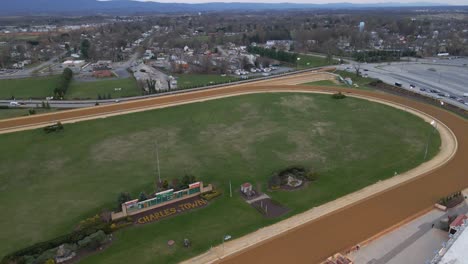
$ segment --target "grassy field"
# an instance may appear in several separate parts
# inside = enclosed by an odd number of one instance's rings
[[[133,78],[127,78],[129,79],[106,80],[87,82],[81,82],[73,81],[68,90],[66,96],[67,99],[97,99],[98,95],[106,95],[110,94],[112,98],[126,97],[139,95],[140,93],[137,87],[136,82]],[[18,99],[24,99],[35,98],[42,99],[48,96],[53,96],[53,91],[58,80],[58,76],[51,77],[46,77],[0,80],[0,98],[5,99],[9,99],[13,96]],[[116,92],[115,88],[122,88]]]
[[[371,82],[377,80],[372,78],[367,78],[360,76],[355,76],[357,75],[353,72],[343,71],[336,71],[335,73],[340,75],[343,78],[350,77],[353,81],[353,85],[356,84],[360,87],[358,88],[369,89],[374,89],[372,86],[368,85]]]
[[[15,117],[28,116],[29,114],[29,109],[23,108],[19,109],[0,109],[0,119],[14,118]],[[39,109],[34,109],[36,110],[36,114],[48,113],[49,112],[56,111],[58,110],[52,109],[45,109],[37,108]]]
[[[352,73],[346,71],[342,71],[338,70],[333,73],[339,74],[342,78],[344,78],[348,77],[352,79],[353,83],[353,86],[355,88],[371,90],[375,89],[373,87],[368,84],[376,79],[368,78],[367,78],[360,76],[359,77]],[[343,83],[341,83],[337,84],[332,81],[328,80],[324,80],[322,81],[318,81],[306,83],[303,84],[308,85],[316,85],[335,86],[347,86]],[[355,84],[357,84],[357,87],[355,86],[354,85]]]
[[[218,74],[179,74],[181,75],[176,75],[178,82],[178,88],[183,89],[202,86],[210,85],[218,83],[223,83],[231,81],[235,81],[239,80],[239,78],[230,76],[222,76]]]
[[[296,65],[298,69],[303,69],[317,67],[329,65],[336,63],[336,61],[335,61],[331,63],[325,58],[316,56],[301,54],[297,57],[301,59],[297,61],[297,65]]]
[[[309,85],[326,86],[341,86],[341,84],[338,84],[331,80],[320,80],[322,81],[317,81],[306,83],[305,84],[305,85]]]
[[[21,79],[0,79],[0,99],[10,99],[12,96],[18,99],[27,99],[31,98],[44,99],[49,96],[53,96],[53,91],[58,81],[59,76],[52,76],[48,77],[27,78]]]
[[[118,193],[127,191],[136,197],[140,191],[151,192],[155,169],[154,141],[158,140],[162,179],[171,179],[189,173],[227,193],[230,180],[236,190],[245,181],[260,185],[266,191],[266,183],[273,172],[294,164],[302,164],[319,172],[320,178],[308,187],[296,192],[266,192],[273,198],[291,209],[285,218],[392,176],[395,171],[401,173],[421,163],[431,125],[412,115],[390,107],[353,98],[335,100],[326,95],[272,93],[241,96],[65,125],[64,132],[45,134],[41,129],[0,135],[0,144],[5,151],[0,152],[0,210],[4,217],[0,218],[0,240],[9,242],[0,244],[0,256],[30,244],[57,236],[69,231],[81,220],[108,208],[113,208]],[[148,225],[128,228],[115,233],[113,245],[101,253],[86,258],[82,263],[155,263],[174,263],[203,252],[220,243],[224,235],[228,234],[235,238],[282,219],[265,219],[254,209],[245,203],[235,190],[233,198],[224,195],[212,202],[208,207]],[[431,137],[429,157],[435,156],[440,144],[440,138],[436,135]],[[192,241],[192,248],[183,248],[181,241],[186,236]],[[168,249],[167,242],[171,238],[178,243],[173,247]]]
[[[70,86],[67,92],[66,97],[68,99],[97,99],[98,95],[105,96],[110,94],[112,98],[128,97],[133,96],[141,95],[141,94],[137,87],[135,79],[131,78],[126,79],[108,80],[104,80],[89,82],[83,82],[73,81]],[[115,90],[115,88],[121,88],[121,90]]]

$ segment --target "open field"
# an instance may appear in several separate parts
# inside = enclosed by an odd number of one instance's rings
[[[44,99],[49,96],[53,96],[53,91],[58,81],[59,76],[52,76],[48,77],[44,77],[17,79],[0,79],[0,99],[11,99],[13,96],[17,99],[26,99],[33,98]]]
[[[320,81],[316,81],[303,84],[305,85],[322,86],[339,86],[343,85],[331,80],[322,80]]]
[[[301,59],[297,61],[297,67],[298,69],[302,69],[318,67],[330,65],[330,64],[327,59],[322,57],[309,55],[301,54],[297,57]]]
[[[110,80],[103,80],[88,82],[83,82],[73,81],[70,86],[67,92],[66,97],[68,99],[97,99],[98,95],[105,96],[109,95],[113,98],[127,97],[140,95],[141,93],[138,89],[135,79],[131,78],[126,79]],[[122,88],[119,90],[115,90],[115,88]]]
[[[228,82],[231,81],[235,81],[239,80],[239,78],[230,76],[222,76],[218,74],[178,74],[180,75],[176,75],[178,82],[178,88],[183,89],[197,87],[210,85]]]
[[[161,174],[168,179],[190,173],[225,190],[230,179],[236,187],[246,180],[263,186],[272,172],[292,164],[303,164],[320,171],[320,179],[310,187],[296,192],[274,192],[268,194],[293,210],[286,217],[331,200],[393,175],[394,171],[403,172],[421,163],[430,125],[410,114],[385,106],[353,98],[337,101],[326,95],[284,94],[258,94],[230,98],[67,125],[63,133],[46,135],[40,130],[0,135],[0,143],[12,151],[0,153],[1,161],[0,180],[2,188],[0,208],[8,217],[1,220],[1,239],[10,238],[11,243],[1,246],[0,255],[19,247],[66,232],[81,219],[93,214],[101,208],[114,206],[115,195],[122,191],[130,191],[135,195],[142,190],[150,191],[154,180],[153,143],[156,138],[160,144]],[[156,255],[163,263],[176,261],[198,254],[219,243],[225,233],[237,237],[277,220],[264,220],[254,209],[243,203],[237,194],[231,200],[225,195],[206,208],[162,222],[129,229],[117,233],[117,239],[108,250],[87,260],[91,263],[139,262],[143,263],[151,262]],[[169,250],[165,243],[170,239],[179,240],[186,236],[194,240],[191,250],[177,246]],[[438,151],[439,139],[436,135],[430,145],[430,157]],[[35,210],[46,203],[42,210]],[[14,169],[8,164],[16,164]]]
[[[334,72],[337,74],[338,74],[343,78],[349,77],[350,78],[353,80],[353,85],[356,84],[358,85],[360,89],[367,89],[374,90],[374,88],[368,84],[377,79],[362,77],[364,76],[355,76],[357,75],[353,72],[351,72],[340,70],[338,70]]]
[[[97,99],[99,95],[104,96],[111,95],[112,98],[135,96],[140,95],[136,82],[132,77],[127,79],[109,80],[103,80],[88,82],[83,82],[73,81],[68,90],[66,96],[67,99]],[[48,96],[53,96],[53,91],[57,84],[59,76],[54,76],[50,77],[25,78],[21,79],[0,79],[0,99],[9,99],[13,96],[17,99],[26,99],[33,98],[44,99]],[[115,88],[121,88],[121,90],[115,90]]]
[[[0,109],[0,119],[14,118],[15,117],[28,116],[29,114],[29,109],[25,108],[15,108],[13,109]],[[40,114],[47,113],[54,111],[57,111],[54,109],[46,109],[38,108],[34,110],[36,110],[36,114]]]

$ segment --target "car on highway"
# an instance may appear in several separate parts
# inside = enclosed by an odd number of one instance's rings
[[[398,82],[395,82],[395,86],[400,87],[402,87],[402,84]]]
[[[10,108],[11,107],[15,107],[20,106],[20,103],[15,101],[13,101],[9,103]]]
[[[437,92],[437,95],[442,97],[446,97],[446,94],[444,93],[439,92],[438,94]]]
[[[430,92],[433,93],[438,93],[437,90],[433,89],[431,89]]]
[[[423,91],[428,91],[424,88],[421,88],[418,90]]]
[[[448,98],[455,100],[459,99],[455,96],[452,95]]]
[[[410,84],[409,86],[412,90],[413,89],[416,87],[414,84]]]

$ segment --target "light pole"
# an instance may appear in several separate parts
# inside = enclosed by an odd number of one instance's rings
[[[434,129],[431,129],[429,134],[427,143],[426,144],[425,152],[423,161],[425,161],[427,157],[429,145],[431,137],[431,136],[437,127],[437,122],[434,120],[432,120],[431,123],[430,123],[433,128]]]
[[[158,145],[157,140],[156,142],[156,154],[157,164],[157,168],[159,183],[161,183],[160,171],[159,160]]]
[[[299,56],[296,61],[296,68],[298,68],[298,64],[301,59]]]

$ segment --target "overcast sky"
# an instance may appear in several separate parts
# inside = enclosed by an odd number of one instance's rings
[[[293,3],[313,3],[317,4],[330,3],[341,3],[345,2],[354,3],[371,3],[394,2],[407,3],[416,2],[439,3],[443,4],[454,5],[468,5],[468,0],[229,0],[225,1],[221,0],[146,0],[147,1],[163,2],[174,3],[176,2],[181,3],[195,3],[218,2],[250,2],[273,3],[286,3],[284,2]],[[139,0],[144,2],[145,0]]]

